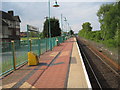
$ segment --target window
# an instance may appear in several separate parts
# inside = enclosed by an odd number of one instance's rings
[[[20,23],[18,22],[16,22],[16,28],[20,28]]]
[[[9,30],[9,35],[12,35],[12,30]]]
[[[16,31],[16,35],[19,35],[19,31]]]

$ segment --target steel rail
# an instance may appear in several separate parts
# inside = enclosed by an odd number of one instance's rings
[[[88,59],[85,54],[83,49],[82,48],[80,44],[79,43],[79,47],[83,54],[85,58],[85,59],[87,62],[95,78],[95,80],[96,80],[98,85],[101,90],[102,90],[102,87],[98,79],[97,78],[97,77],[91,66],[89,61],[88,60]]]

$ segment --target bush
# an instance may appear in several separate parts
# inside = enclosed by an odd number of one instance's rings
[[[117,47],[118,46],[116,41],[113,39],[108,39],[110,40],[106,40],[102,42],[108,47]]]

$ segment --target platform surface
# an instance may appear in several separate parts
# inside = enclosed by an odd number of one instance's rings
[[[81,65],[82,65],[80,59],[77,46],[76,40],[75,38],[71,38],[69,39],[63,43],[62,42],[59,46],[53,47],[55,48],[51,51],[46,52],[42,55],[40,56],[39,65],[37,66],[28,66],[27,64],[0,80],[1,82],[2,80],[2,88],[88,88],[88,86],[86,84],[86,80],[83,69]]]
[[[74,37],[75,41],[74,39],[75,43],[74,41],[73,46],[72,52],[70,64],[69,76],[68,79],[67,88],[90,88],[86,79],[89,79],[87,78],[86,77],[85,72],[87,74],[84,70],[83,65],[85,64],[82,64],[82,59],[80,58],[79,49],[77,45],[76,39]]]

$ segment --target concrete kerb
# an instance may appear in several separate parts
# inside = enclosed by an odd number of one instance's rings
[[[79,52],[78,51],[79,55],[79,56],[81,60],[84,72],[86,78],[87,84],[89,89],[91,90],[92,87],[87,73],[83,60],[82,56],[80,52],[81,52],[78,46],[77,42],[76,41],[77,48]]]

